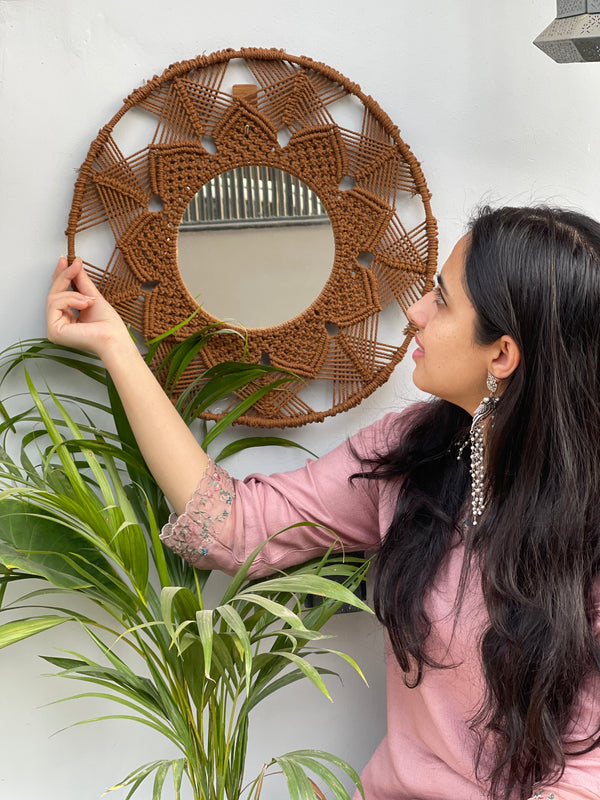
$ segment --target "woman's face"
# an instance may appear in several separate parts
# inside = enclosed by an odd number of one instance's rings
[[[488,391],[485,385],[493,349],[493,345],[480,345],[475,342],[475,331],[476,312],[464,288],[464,265],[468,242],[468,235],[459,240],[438,277],[438,285],[407,310],[408,320],[418,328],[415,340],[417,347],[413,354],[415,365],[413,380],[418,389],[456,404],[472,414]]]

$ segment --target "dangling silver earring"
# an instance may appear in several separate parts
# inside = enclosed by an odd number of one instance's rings
[[[484,437],[485,427],[482,423],[492,415],[500,398],[495,396],[498,386],[497,380],[492,374],[488,374],[486,384],[490,395],[483,398],[474,413],[470,433],[471,465],[470,469],[472,485],[472,504],[473,526],[477,525],[478,518],[482,515],[485,505],[485,493],[486,489],[484,455]]]

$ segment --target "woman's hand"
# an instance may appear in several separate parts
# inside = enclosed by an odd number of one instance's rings
[[[47,300],[47,336],[52,342],[92,352],[103,358],[108,351],[118,345],[132,347],[133,343],[123,322],[117,313],[103,297],[84,270],[81,259],[76,259],[69,266],[66,257],[61,257],[54,272],[52,285]]]
[[[83,269],[81,260],[77,259],[69,266],[65,257],[60,257],[47,300],[47,322],[48,338],[55,343],[92,352],[101,358],[115,385],[141,451],[152,473],[177,512],[182,513],[208,463],[206,455],[145,363],[127,329],[118,314],[103,297]]]

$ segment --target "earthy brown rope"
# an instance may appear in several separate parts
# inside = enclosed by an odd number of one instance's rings
[[[221,51],[175,64],[131,93],[91,145],[76,183],[67,229],[69,258],[74,259],[78,233],[108,222],[116,245],[106,266],[87,264],[91,277],[130,326],[148,340],[176,325],[199,308],[182,281],[177,262],[177,231],[185,209],[200,187],[221,173],[243,165],[266,165],[296,175],[319,196],[329,215],[335,240],[335,260],[325,288],[305,311],[281,325],[248,330],[248,357],[257,363],[266,352],[272,365],[295,372],[300,379],[269,393],[240,420],[255,427],[286,427],[320,420],[354,406],[385,382],[405,353],[412,334],[406,335],[400,347],[378,342],[379,314],[392,303],[403,310],[430,288],[437,257],[436,224],[430,209],[430,196],[419,164],[387,115],[358,86],[327,65],[273,49],[247,48]],[[116,124],[135,107],[158,117],[153,140],[140,152],[124,155],[111,136]],[[215,336],[182,377],[177,389],[183,390],[212,364],[243,357],[240,336]],[[335,123],[332,105],[351,94],[363,105],[361,131],[343,129]],[[230,60],[242,59],[256,81],[257,91],[223,92],[222,85]],[[421,198],[423,222],[407,232],[398,215],[395,202],[400,192]],[[331,406],[325,411],[312,408],[303,395],[308,380],[331,381]],[[178,336],[184,338],[216,320],[202,308]],[[287,147],[280,146],[276,135],[285,127],[292,134]],[[205,136],[214,142],[215,153],[204,148]],[[162,209],[150,211],[150,203],[159,198]],[[358,257],[366,253],[372,257],[367,268]]]

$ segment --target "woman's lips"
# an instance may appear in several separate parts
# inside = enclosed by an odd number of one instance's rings
[[[416,359],[420,358],[424,356],[424,350],[418,336],[415,335],[414,339],[417,346],[415,350],[414,350],[411,358]]]

